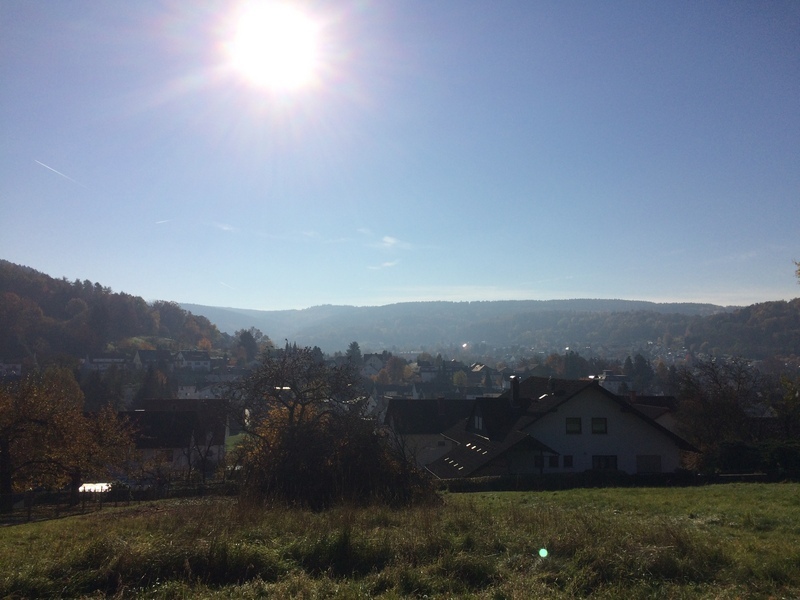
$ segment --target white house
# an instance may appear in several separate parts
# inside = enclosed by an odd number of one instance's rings
[[[606,390],[596,381],[571,381],[532,377],[521,383],[515,380],[509,393],[497,398],[481,398],[476,401],[469,417],[442,435],[455,443],[452,450],[427,466],[439,478],[469,477],[491,475],[562,473],[607,470],[629,473],[670,473],[680,468],[682,451],[697,451],[684,440],[649,417],[627,400]]]

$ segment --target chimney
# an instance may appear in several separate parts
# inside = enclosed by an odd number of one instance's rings
[[[520,386],[519,381],[519,377],[515,375],[511,375],[509,379],[510,380],[511,398],[511,406],[515,408],[519,405]]]

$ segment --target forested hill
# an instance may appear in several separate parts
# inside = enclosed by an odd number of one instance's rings
[[[256,311],[182,304],[185,308],[207,316],[225,332],[255,326],[275,340],[289,339],[303,345],[318,345],[325,351],[341,350],[354,340],[366,349],[436,349],[483,342],[492,347],[524,347],[547,351],[590,348],[601,355],[623,357],[633,349],[653,342],[678,352],[684,350],[760,358],[800,355],[800,300],[769,302],[742,308],[724,307],[706,304],[671,304],[618,300],[584,300],[402,303],[375,307],[322,306],[292,311]]]
[[[586,348],[601,356],[624,358],[627,354],[652,342],[675,352],[691,351],[759,358],[800,356],[800,299],[763,303],[741,308],[723,307],[706,304],[665,304],[618,300],[583,300],[401,303],[377,307],[322,306],[290,311],[260,311],[211,307],[163,301],[148,303],[140,297],[115,292],[92,281],[56,279],[32,269],[0,260],[0,360],[15,361],[37,357],[41,360],[61,354],[80,357],[101,352],[136,348],[205,349],[224,347],[230,338],[225,334],[254,326],[279,343],[285,338],[300,345],[318,346],[327,352],[343,351],[355,340],[367,351],[457,348],[466,343],[498,348],[518,347],[548,352],[561,352],[568,347],[583,353]]]
[[[160,301],[149,304],[140,297],[115,292],[97,282],[74,280],[56,279],[30,268],[0,260],[0,360],[15,361],[30,361],[35,355],[40,362],[61,355],[79,357],[114,350],[163,347],[175,349],[212,348],[222,337],[219,331],[206,317],[194,315],[173,302]]]

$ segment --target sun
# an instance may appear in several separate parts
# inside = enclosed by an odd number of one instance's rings
[[[251,83],[261,87],[282,91],[295,90],[312,85],[319,75],[320,62],[319,43],[319,28],[312,18],[292,5],[279,3],[262,2],[246,5],[238,16],[232,39],[228,45],[228,51],[232,66]]]

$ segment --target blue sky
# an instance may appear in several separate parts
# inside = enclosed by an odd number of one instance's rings
[[[295,2],[317,27],[320,66],[311,86],[283,91],[258,87],[231,66],[227,49],[241,2],[33,2],[5,0],[0,7],[0,257],[60,277],[87,279],[143,298],[270,310],[329,304],[377,305],[403,301],[604,298],[744,304],[799,296],[793,261],[800,256],[800,2],[579,2],[415,0],[394,3],[365,0]]]

